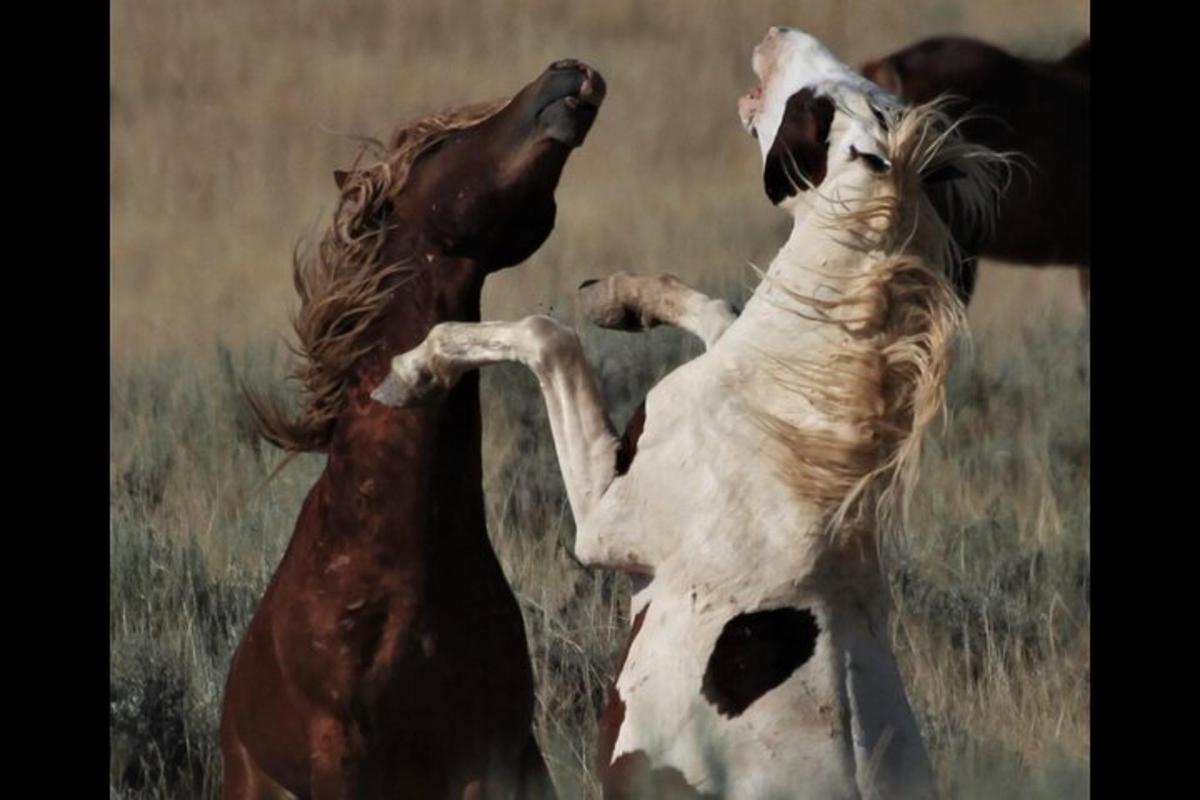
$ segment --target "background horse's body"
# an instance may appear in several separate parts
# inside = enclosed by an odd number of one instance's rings
[[[388,371],[387,353],[413,346],[438,322],[479,320],[482,284],[487,273],[526,259],[551,232],[555,214],[553,193],[570,150],[583,142],[603,95],[603,81],[585,64],[559,61],[507,103],[423,119],[401,131],[389,158],[359,172],[337,175],[343,199],[320,253],[319,268],[296,275],[304,302],[297,327],[310,362],[302,372],[311,399],[296,420],[258,401],[255,405],[266,437],[292,450],[327,449],[328,464],[303,505],[291,542],[231,663],[221,723],[226,797],[392,798],[540,797],[553,792],[532,732],[533,684],[522,615],[488,540],[483,505],[478,380],[465,381],[427,409],[397,410],[373,403],[367,393]]]
[[[1090,282],[1090,39],[1056,62],[1022,59],[989,44],[961,37],[931,38],[863,66],[864,75],[909,102],[924,103],[946,93],[962,99],[950,107],[957,114],[969,113],[974,116],[963,123],[963,134],[973,141],[998,151],[1015,151],[1029,158],[1028,168],[1014,171],[1012,183],[1001,198],[994,233],[978,242],[962,242],[977,256],[1032,265],[1059,264],[1079,267],[1081,290],[1087,300]],[[961,294],[968,301],[975,284],[976,260],[969,259],[958,282]]]

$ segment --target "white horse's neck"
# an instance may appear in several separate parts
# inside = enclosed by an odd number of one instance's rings
[[[886,306],[877,281],[884,279],[879,270],[888,257],[883,250],[864,247],[864,229],[858,221],[839,225],[827,209],[809,209],[795,215],[794,228],[735,324],[718,341],[713,354],[729,386],[737,386],[758,425],[765,421],[763,445],[780,451],[792,491],[813,500],[809,511],[814,525],[857,488],[881,462],[879,414],[885,409],[883,340],[879,326]]]
[[[869,255],[845,241],[829,225],[829,216],[814,209],[797,216],[790,236],[775,257],[739,318],[718,343],[730,348],[750,348],[787,363],[820,360],[834,352],[847,338],[838,325],[821,319],[821,311],[805,302],[804,298],[835,302],[843,298],[867,267]]]
[[[791,233],[771,264],[767,274],[769,278],[795,291],[810,295],[816,292],[821,295],[828,295],[832,289],[844,289],[850,278],[860,272],[864,259],[864,254],[835,239],[836,231],[829,227],[828,215],[823,215],[817,208],[795,218]]]

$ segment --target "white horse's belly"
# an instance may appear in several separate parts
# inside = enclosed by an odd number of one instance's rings
[[[781,682],[735,713],[723,714],[704,690],[705,672],[721,631],[742,610],[714,602],[714,598],[679,594],[679,585],[665,586],[656,580],[649,607],[616,686],[626,707],[613,758],[632,752],[645,753],[653,767],[669,766],[679,770],[693,788],[731,798],[808,797],[833,798],[854,796],[853,756],[839,693],[840,657],[825,626],[826,612],[816,603],[794,605],[812,610],[821,628],[812,655]]]

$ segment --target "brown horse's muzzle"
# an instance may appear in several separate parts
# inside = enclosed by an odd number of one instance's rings
[[[565,59],[552,64],[534,84],[530,99],[537,125],[545,137],[575,148],[582,144],[595,119],[606,92],[606,85],[602,76],[589,65],[574,59]]]

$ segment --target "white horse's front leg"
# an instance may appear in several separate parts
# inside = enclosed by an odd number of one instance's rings
[[[557,456],[578,533],[616,475],[616,455],[619,443],[605,409],[600,390],[575,332],[547,316],[532,316],[516,322],[444,323],[435,326],[421,345],[393,359],[391,373],[371,395],[376,401],[393,406],[413,406],[453,386],[464,372],[495,363],[516,362],[527,365],[537,376],[546,404]],[[586,564],[649,572],[651,560],[628,531],[590,531],[583,537],[577,533],[576,554]]]
[[[584,314],[592,323],[605,328],[632,331],[648,329],[661,324],[668,324],[685,330],[700,338],[708,350],[737,318],[728,302],[710,297],[690,287],[678,278],[669,274],[639,276],[618,272],[603,279],[584,282],[579,289],[579,303]]]

